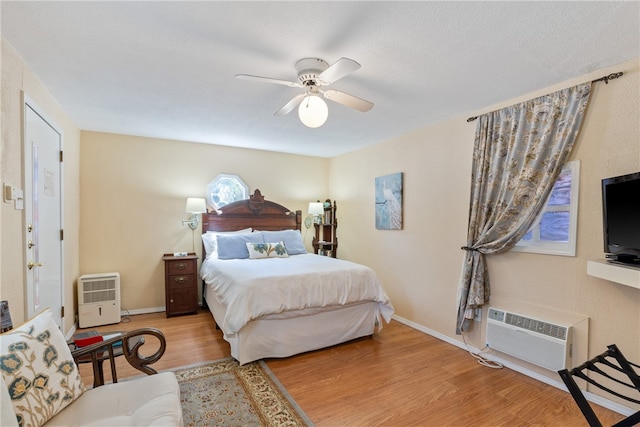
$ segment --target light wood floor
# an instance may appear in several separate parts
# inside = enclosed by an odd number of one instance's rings
[[[268,359],[267,364],[297,403],[317,426],[556,426],[587,426],[573,399],[567,393],[508,369],[492,369],[481,366],[466,351],[392,320],[380,334],[334,347],[284,359]],[[166,370],[230,356],[230,350],[208,311],[167,319],[163,313],[132,316],[129,322],[90,329],[104,330],[129,330],[145,326],[157,327],[164,332],[168,342],[165,356],[153,366],[158,370]],[[604,425],[610,425],[622,419],[620,414],[596,406],[596,411]],[[118,358],[119,380],[141,373],[125,366],[125,358]],[[89,365],[82,365],[80,370],[86,385],[92,381]]]

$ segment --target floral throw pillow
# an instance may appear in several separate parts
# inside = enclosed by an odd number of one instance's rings
[[[289,256],[286,248],[284,243],[282,241],[275,243],[246,243],[249,254],[249,258],[253,259],[266,258],[272,258],[279,257],[281,258]]]
[[[47,309],[20,327],[0,336],[0,371],[9,392],[19,426],[41,426],[82,394],[85,388],[64,337],[54,321],[51,310]]]

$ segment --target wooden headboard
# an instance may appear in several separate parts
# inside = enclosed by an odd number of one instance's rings
[[[211,231],[235,231],[251,227],[256,230],[269,230],[273,231],[289,229],[296,229],[301,231],[302,213],[300,210],[293,212],[281,205],[271,201],[265,200],[259,189],[256,189],[254,193],[250,198],[231,203],[221,208],[217,211],[208,212],[202,215],[202,232]]]

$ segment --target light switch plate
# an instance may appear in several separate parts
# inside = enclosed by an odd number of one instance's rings
[[[4,202],[8,202],[12,200],[14,200],[14,194],[15,188],[8,184],[4,184],[3,189],[3,198]]]

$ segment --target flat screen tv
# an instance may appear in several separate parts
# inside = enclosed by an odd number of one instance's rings
[[[609,261],[633,265],[640,265],[640,172],[603,179],[602,184],[604,247],[606,257]]]

